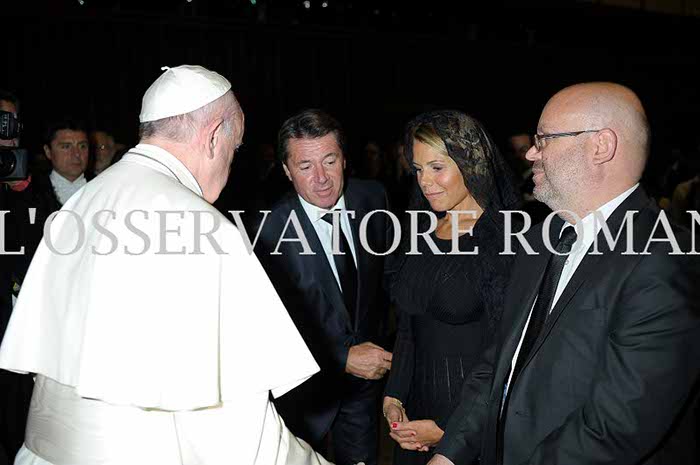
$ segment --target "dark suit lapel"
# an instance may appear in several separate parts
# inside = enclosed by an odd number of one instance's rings
[[[585,281],[590,277],[594,270],[598,268],[598,263],[605,255],[591,255],[587,253],[581,262],[560,296],[547,319],[545,324],[536,341],[523,368],[525,368],[547,338],[557,321],[565,310],[572,299]],[[604,247],[599,248],[605,254]]]
[[[590,252],[593,248],[593,243],[589,248],[585,256],[569,281],[551,312],[523,368],[529,363],[547,338],[555,324],[567,308],[572,299],[587,279],[594,275],[595,270],[600,269],[601,263],[614,258],[617,254],[610,249],[601,229],[597,236],[598,249],[602,254],[591,255]],[[646,206],[648,198],[642,188],[638,187],[613,213],[606,222],[614,238],[622,225],[626,212],[630,210],[640,210]],[[617,246],[624,249],[624,244]],[[556,228],[557,234],[561,228]]]
[[[347,315],[347,313],[340,288],[334,276],[333,271],[326,257],[324,249],[317,235],[315,228],[308,217],[296,194],[292,200],[292,208],[296,213],[301,225],[303,232],[307,239],[311,248],[316,253],[312,256],[299,256],[302,260],[306,259],[315,269],[319,284],[325,295],[340,314]],[[349,318],[345,317],[348,325],[351,325]]]
[[[517,288],[509,290],[508,300],[516,307],[512,320],[518,322],[511,327],[510,333],[505,336],[496,372],[493,389],[502,389],[501,385],[510,371],[513,357],[522,336],[524,327],[529,315],[538,292],[542,278],[550,256],[544,245],[540,233],[527,238],[532,242],[533,250],[540,253],[536,255],[530,255],[524,258],[526,264],[522,273],[517,275]]]
[[[368,279],[369,275],[369,256],[360,242],[359,225],[362,219],[367,212],[359,203],[359,199],[354,195],[355,191],[350,184],[345,193],[345,204],[346,210],[354,211],[355,215],[354,218],[348,217],[350,225],[356,260],[358,287],[358,294],[356,299],[357,307],[353,313],[355,316],[354,327],[363,318],[369,306],[363,299],[367,294],[362,290],[367,288],[367,284],[364,280]]]

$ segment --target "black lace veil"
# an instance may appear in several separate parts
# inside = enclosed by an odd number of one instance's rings
[[[405,133],[405,154],[411,167],[412,166],[414,134],[419,127],[425,125],[433,129],[445,144],[449,155],[457,164],[461,172],[468,190],[483,210],[491,212],[519,208],[520,196],[515,187],[513,174],[493,141],[481,123],[475,119],[461,112],[453,110],[443,110],[421,114],[408,123]],[[416,185],[409,205],[414,209],[423,210],[431,207]]]

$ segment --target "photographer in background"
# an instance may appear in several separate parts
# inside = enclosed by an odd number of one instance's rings
[[[4,252],[0,256],[0,341],[2,340],[12,309],[12,299],[13,285],[16,275],[18,255],[11,255],[6,252],[19,250],[18,243],[15,200],[30,183],[30,179],[27,175],[27,151],[16,150],[19,145],[20,126],[18,116],[19,102],[16,96],[9,92],[0,90],[0,155],[2,159],[0,165],[0,210],[9,212],[2,218],[4,224],[3,235]],[[28,408],[33,387],[32,375],[24,375],[0,370],[0,465],[10,464],[23,442]]]
[[[21,128],[18,116],[19,103],[17,97],[13,94],[7,91],[0,89],[0,180],[4,189],[8,186],[17,191],[24,189],[28,183],[27,178],[28,157],[26,151],[18,149],[19,145],[19,135]]]

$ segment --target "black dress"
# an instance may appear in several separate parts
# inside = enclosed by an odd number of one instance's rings
[[[397,338],[393,353],[392,367],[384,394],[403,401],[409,420],[432,419],[444,431],[450,415],[459,403],[462,385],[490,339],[494,319],[500,318],[501,308],[488,308],[497,305],[500,300],[494,293],[503,293],[512,257],[498,255],[493,235],[499,228],[484,226],[489,220],[484,217],[484,223],[480,220],[474,228],[474,235],[464,234],[458,238],[459,251],[472,251],[478,246],[478,255],[435,255],[421,239],[418,248],[422,255],[405,255],[399,269],[390,277],[391,297],[397,311],[398,323]],[[425,464],[433,453],[407,451],[396,445],[394,461],[396,465]],[[441,252],[450,252],[453,246],[451,241],[439,239],[433,233],[431,237]]]

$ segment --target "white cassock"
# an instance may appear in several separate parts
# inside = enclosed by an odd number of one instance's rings
[[[56,217],[31,263],[0,351],[0,368],[37,374],[25,444],[15,462],[19,464],[89,465],[98,464],[199,465],[222,464],[326,464],[307,444],[291,435],[269,401],[269,392],[278,397],[319,371],[317,366],[254,254],[249,254],[237,228],[206,201],[194,177],[179,160],[161,148],[141,143],[73,196]]]

